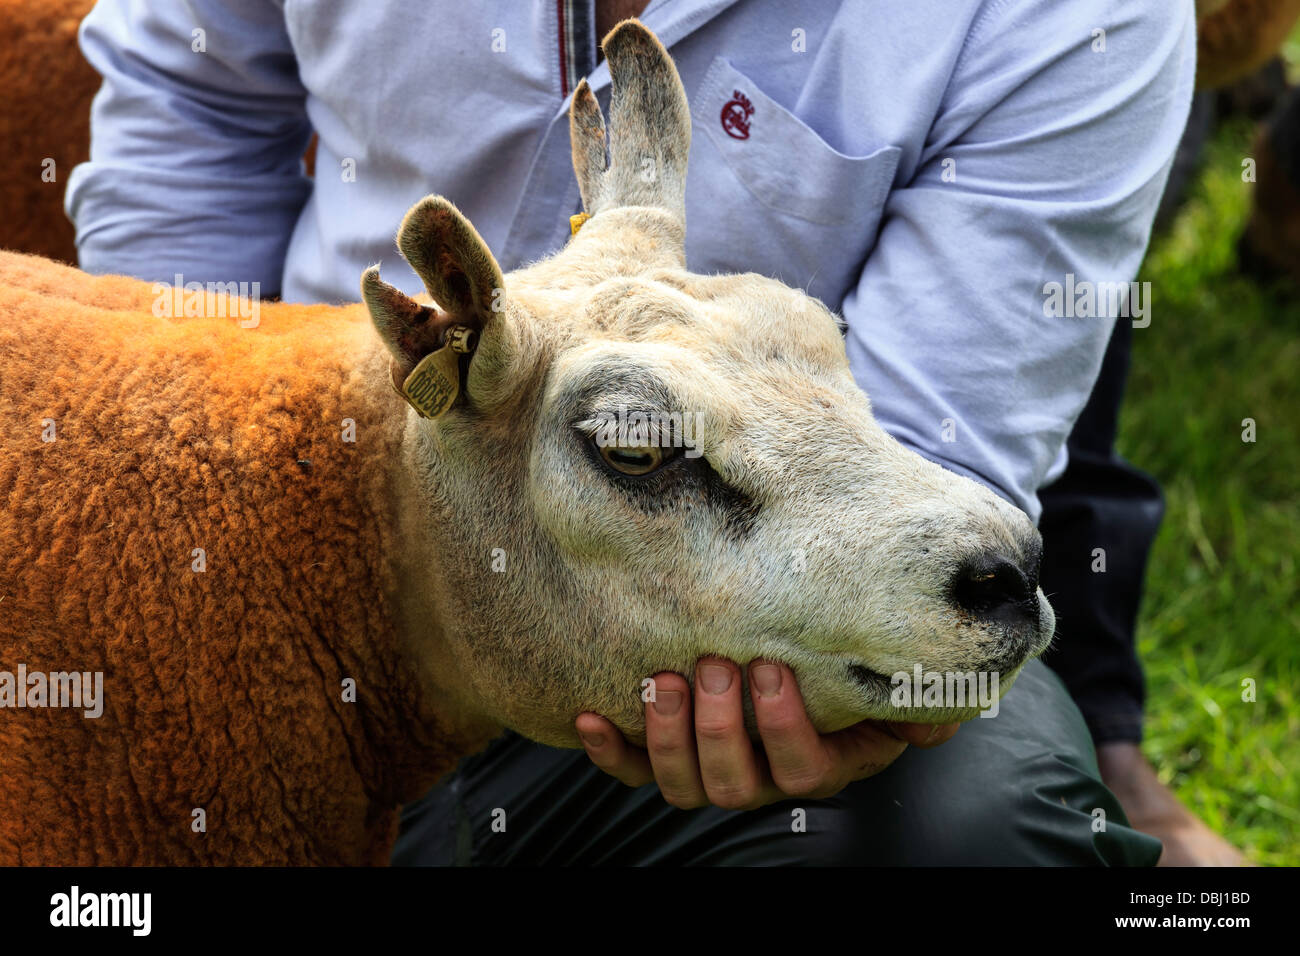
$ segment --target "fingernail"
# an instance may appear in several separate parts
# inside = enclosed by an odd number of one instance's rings
[[[751,674],[754,687],[760,697],[773,697],[779,694],[782,683],[782,677],[780,668],[774,664],[759,664],[752,667]]]
[[[715,664],[701,664],[699,671],[699,682],[705,693],[715,695],[725,693],[732,684],[732,672],[729,668]]]
[[[580,734],[580,738],[587,747],[593,748],[599,748],[605,744],[605,738],[603,734],[595,733],[590,734]]]
[[[653,705],[656,713],[662,716],[673,716],[680,710],[682,702],[682,692],[674,690],[661,690],[657,691]]]

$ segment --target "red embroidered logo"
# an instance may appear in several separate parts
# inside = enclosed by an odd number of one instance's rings
[[[722,127],[727,134],[737,139],[748,139],[750,134],[749,123],[750,118],[754,112],[754,108],[749,99],[741,91],[733,91],[733,98],[722,107],[721,120]]]

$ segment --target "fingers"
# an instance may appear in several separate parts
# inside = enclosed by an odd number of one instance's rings
[[[901,722],[888,722],[888,729],[900,739],[918,748],[930,748],[941,744],[952,738],[960,727],[960,723],[937,725]]]
[[[744,719],[742,674],[733,662],[717,658],[705,658],[696,667],[694,725],[701,779],[709,801],[723,809],[747,809],[758,805],[766,782],[755,757],[754,747],[748,736]]]
[[[696,665],[694,699],[686,679],[669,671],[655,675],[655,699],[646,705],[646,751],[629,745],[613,724],[594,713],[583,713],[575,724],[590,759],[604,771],[634,788],[655,781],[667,803],[686,810],[711,804],[726,809],[750,809],[793,797],[825,798],[839,792],[845,785],[884,770],[910,745],[925,748],[943,744],[956,733],[959,724],[931,725],[902,722],[866,721],[832,734],[819,735],[809,719],[793,672],[785,664],[753,661],[745,674],[731,661],[707,657]],[[747,679],[763,750],[756,750],[745,729],[742,681]]]
[[[642,750],[627,744],[619,730],[608,720],[596,714],[588,712],[579,715],[575,723],[578,734],[589,757],[597,767],[629,786],[638,787],[654,782],[654,774],[647,754]]]
[[[846,775],[845,783],[869,777],[883,770],[899,756],[908,746],[907,742],[896,736],[888,726],[869,721],[865,721],[827,736],[823,738],[833,760]]]
[[[793,672],[784,664],[756,660],[749,667],[750,688],[756,722],[764,746],[773,783],[786,796],[828,796],[837,792],[849,779],[835,763],[807,715]]]
[[[708,805],[709,801],[701,776],[696,748],[689,683],[679,675],[667,672],[655,675],[655,696],[646,706],[646,747],[655,778],[665,801],[684,810]]]

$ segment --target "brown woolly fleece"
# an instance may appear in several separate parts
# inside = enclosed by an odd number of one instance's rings
[[[1238,245],[1239,263],[1249,272],[1263,279],[1287,278],[1295,287],[1300,287],[1300,88],[1292,88],[1282,109],[1278,110],[1260,130],[1251,153],[1257,162],[1255,187],[1252,197],[1251,214]]]
[[[386,863],[400,803],[418,795],[459,756],[420,693],[394,627],[392,473],[405,407],[384,382],[386,370],[364,307],[262,306],[258,327],[244,330],[235,318],[158,318],[151,285],[122,277],[94,277],[40,258],[0,252],[0,672],[103,671],[105,709],[96,720],[76,708],[0,709],[0,864]],[[356,703],[343,700],[343,679],[356,681]],[[347,418],[355,423],[355,443],[343,441]],[[196,808],[206,812],[206,832],[196,832]],[[206,570],[198,571],[194,549],[204,549]]]
[[[78,25],[95,3],[89,0],[0,0],[0,21],[6,34],[0,52],[0,156],[0,248],[45,256],[69,263],[77,262],[75,230],[63,210],[67,182],[75,165],[89,160],[91,101],[101,85],[101,76],[84,60],[77,43]],[[307,175],[313,174],[316,140],[314,136],[303,156]],[[55,161],[53,182],[42,177],[46,157]]]
[[[1300,15],[1300,0],[1228,0],[1197,11],[1202,14],[1198,22],[1197,89],[1214,89],[1238,82],[1258,70],[1275,55]]]
[[[0,195],[0,247],[76,262],[74,230],[62,208],[67,181],[75,165],[89,159],[90,103],[102,80],[82,56],[76,42],[78,24],[94,3],[90,0],[0,0],[0,20],[5,36],[0,45]],[[54,182],[42,179],[45,158],[54,159]]]

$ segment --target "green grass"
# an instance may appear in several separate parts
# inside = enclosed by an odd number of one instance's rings
[[[1167,516],[1152,554],[1138,644],[1148,678],[1147,736],[1144,748],[1162,777],[1191,808],[1261,865],[1300,865],[1300,471],[1300,290],[1264,287],[1236,273],[1234,245],[1248,218],[1251,186],[1241,182],[1242,159],[1251,155],[1253,127],[1241,121],[1220,127],[1207,150],[1201,175],[1172,229],[1153,243],[1139,278],[1152,282],[1151,326],[1134,331],[1133,365],[1118,445],[1122,455],[1159,478],[1167,497]],[[1256,443],[1242,442],[1243,418],[1256,421]],[[1255,702],[1242,701],[1245,678],[1255,681]]]

